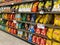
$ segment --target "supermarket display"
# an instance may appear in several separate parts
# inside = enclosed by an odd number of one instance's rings
[[[53,12],[56,11],[54,12],[60,11],[59,9],[60,7],[59,8],[60,0],[55,0],[53,1],[53,0],[48,0],[44,1],[38,0],[39,1],[35,0],[6,0],[8,2],[12,1],[16,1],[16,2],[20,1],[20,3],[19,3],[15,5],[15,4],[11,6],[12,5],[1,6],[0,9],[0,14],[1,12],[0,17],[0,29],[12,35],[16,35],[14,36],[21,38],[19,39],[24,39],[22,40],[29,42],[27,43],[31,43],[31,45],[35,44],[40,45],[60,45],[60,29],[59,25],[60,27],[60,15],[58,14],[54,14],[50,13]],[[28,1],[34,1],[29,3],[28,4],[27,2]],[[54,2],[54,3],[53,5],[52,1]],[[25,2],[27,3],[21,3],[24,2]],[[59,29],[57,28],[59,27]],[[47,14],[44,14],[45,13]]]
[[[42,12],[40,11],[44,12],[51,11],[52,7],[52,1],[48,1],[50,0],[46,1],[46,4],[45,2],[41,2],[35,1],[37,2],[28,3],[17,5],[12,6],[12,7],[9,6],[5,7],[1,7],[0,10],[1,8],[1,12],[7,12],[5,11],[10,12]],[[44,5],[44,3],[45,3],[45,4]]]
[[[33,0],[0,0],[0,2],[8,2],[13,1],[18,2],[22,2],[31,1],[35,1]]]

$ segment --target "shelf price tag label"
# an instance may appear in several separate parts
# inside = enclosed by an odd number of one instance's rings
[[[1,18],[0,18],[1,21],[3,19]]]
[[[37,26],[37,28],[41,28],[44,29],[45,27],[45,25],[43,24],[38,23]]]
[[[15,20],[12,21],[15,23],[17,23],[17,21]]]
[[[44,14],[44,11],[41,11],[38,13],[43,14]]]
[[[2,21],[2,18],[1,19]]]
[[[14,5],[14,3],[10,3],[13,5]]]
[[[11,12],[14,13],[16,12]]]

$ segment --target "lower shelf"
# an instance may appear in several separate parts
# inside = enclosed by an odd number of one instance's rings
[[[26,42],[32,45],[37,45],[37,44],[30,42],[28,42],[28,41],[24,39],[19,37],[20,36],[14,35],[4,30],[0,29],[2,31],[6,33],[8,33],[8,34],[13,36]]]
[[[26,31],[23,29],[17,29],[17,30],[26,32],[39,36],[45,39],[52,40],[56,42],[60,43],[60,42],[52,38],[53,39],[51,39],[46,36],[40,34],[32,33],[28,31]],[[18,37],[20,36],[14,35],[4,30],[0,29],[1,30],[13,36],[25,41],[26,42],[27,42],[33,45],[36,45],[36,43],[29,42],[23,38]],[[0,25],[5,26],[7,25],[1,24]],[[8,26],[6,26],[12,28],[14,27]],[[16,29],[15,27],[14,29]]]

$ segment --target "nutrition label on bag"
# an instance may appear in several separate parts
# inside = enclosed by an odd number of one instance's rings
[[[44,29],[45,27],[45,25],[43,24],[38,23],[37,26],[37,28],[41,28]]]

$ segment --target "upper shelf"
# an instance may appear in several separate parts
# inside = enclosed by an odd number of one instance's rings
[[[46,14],[60,14],[60,12],[56,11],[57,12],[52,11],[54,12],[0,12],[0,14],[12,14],[10,13],[18,14],[22,13],[33,14],[33,13],[36,14],[43,14],[41,15]]]
[[[20,2],[10,1],[11,2],[0,3],[0,7],[9,6],[21,4],[28,3],[35,2],[37,1],[24,1]],[[43,1],[44,0],[39,0],[39,2]]]

